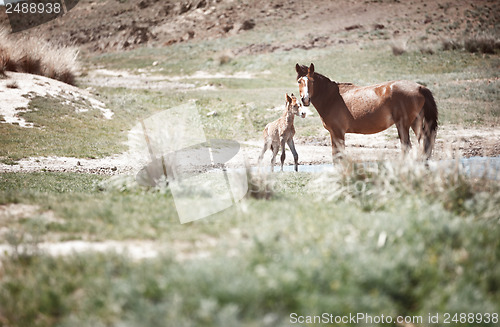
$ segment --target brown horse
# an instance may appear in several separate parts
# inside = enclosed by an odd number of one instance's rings
[[[402,146],[403,153],[406,153],[411,146],[409,132],[410,126],[415,133],[419,142],[423,136],[424,142],[424,151],[426,158],[430,157],[434,144],[436,135],[438,114],[436,103],[430,90],[423,86],[410,81],[398,80],[364,87],[346,83],[337,83],[314,71],[314,66],[311,62],[310,67],[296,64],[297,78],[301,98],[304,105],[308,106],[312,103],[320,115],[324,126],[330,133],[332,145],[332,153],[334,157],[345,148],[344,138],[346,133],[371,134],[383,131],[395,123]]]
[[[305,118],[305,113],[301,110],[302,106],[293,94],[290,96],[286,93],[286,102],[284,111],[282,116],[273,122],[267,124],[263,132],[264,142],[264,146],[260,156],[259,157],[259,164],[261,161],[265,153],[270,148],[272,152],[271,167],[271,171],[274,171],[275,158],[280,148],[282,149],[281,162],[281,170],[282,172],[285,158],[285,145],[287,143],[294,157],[295,171],[298,171],[298,154],[295,148],[293,137],[295,135],[294,120],[295,115]]]

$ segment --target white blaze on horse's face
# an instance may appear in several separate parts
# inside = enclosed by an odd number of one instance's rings
[[[301,99],[304,106],[309,106],[310,104],[309,83],[308,78],[307,76],[303,76],[298,79],[299,89]]]

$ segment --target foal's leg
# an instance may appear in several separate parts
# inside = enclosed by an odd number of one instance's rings
[[[274,171],[275,159],[279,150],[279,143],[274,143],[273,141],[273,144],[271,146],[272,153],[271,166],[271,172],[273,172]]]
[[[295,167],[295,171],[298,171],[298,154],[295,148],[293,138],[290,138],[287,143],[293,155],[294,159]]]
[[[271,142],[268,142],[266,139],[264,145],[264,146],[262,151],[258,159],[259,173],[261,172],[261,166],[262,160],[266,151],[271,147]]]
[[[286,155],[285,152],[286,148],[285,150],[286,139],[285,141],[284,137],[281,141],[282,154],[281,155],[281,171],[283,171],[283,167]]]
[[[263,150],[262,151],[260,155],[258,161],[259,163],[259,165],[262,160],[265,153],[271,146],[271,142],[269,142],[266,140],[264,144]]]

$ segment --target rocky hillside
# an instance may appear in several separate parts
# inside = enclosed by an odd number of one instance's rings
[[[392,39],[404,42],[453,39],[487,33],[498,39],[500,26],[500,3],[496,1],[479,0],[473,1],[459,0],[455,1],[443,0],[432,1],[420,0],[356,0],[342,1],[320,0],[301,1],[295,0],[255,0],[251,1],[229,0],[81,0],[77,6],[61,18],[25,32],[40,35],[52,41],[66,45],[78,45],[83,51],[97,52],[123,51],[143,46],[161,46],[192,40],[214,39],[239,34],[254,29],[267,33],[285,30],[294,33],[296,41],[283,40],[282,44],[257,44],[241,50],[247,52],[267,52],[299,46],[304,48],[321,47],[337,43],[370,41],[380,39]],[[7,18],[1,7],[0,22],[6,24]]]

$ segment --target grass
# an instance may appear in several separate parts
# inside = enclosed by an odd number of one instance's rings
[[[87,157],[91,158],[106,156],[125,149],[115,132],[117,120],[107,122],[99,110],[90,110],[86,112],[75,112],[75,108],[71,105],[65,104],[61,99],[50,97],[36,97],[29,104],[28,111],[18,114],[28,121],[34,123],[35,128],[27,129],[14,125],[4,124],[0,126],[3,146],[0,150],[0,156],[14,160],[18,160],[24,157],[33,156],[47,156],[51,155],[64,156]]]
[[[16,38],[11,35],[4,29],[0,29],[0,76],[5,74],[6,71],[14,71],[40,75],[59,80],[66,83],[74,85],[76,81],[77,62],[76,60],[78,53],[77,48],[65,47],[59,47],[35,38],[26,37]]]
[[[274,175],[272,201],[245,199],[241,204],[209,218],[182,225],[177,220],[171,196],[167,191],[140,189],[127,182],[128,187],[118,187],[120,180],[106,181],[97,176],[47,173],[25,174],[4,174],[0,180],[0,202],[19,202],[39,205],[42,211],[51,210],[62,223],[36,224],[37,215],[2,224],[13,233],[31,235],[42,241],[58,236],[67,239],[82,237],[92,240],[154,240],[162,250],[157,258],[139,260],[115,253],[76,254],[60,257],[50,256],[41,252],[23,252],[2,258],[0,293],[2,324],[19,326],[86,325],[153,325],[166,321],[177,326],[288,326],[290,313],[314,315],[326,312],[338,315],[360,312],[389,315],[421,315],[426,317],[428,313],[498,312],[500,272],[496,263],[500,254],[499,230],[497,211],[500,193],[497,183],[471,179],[454,171],[431,172],[419,165],[400,165],[387,163],[368,169],[345,162],[337,172],[318,176],[303,173]],[[202,248],[209,256],[204,259],[179,259],[179,241],[187,242],[189,251],[198,252],[196,244],[208,237],[216,238],[215,246]]]

